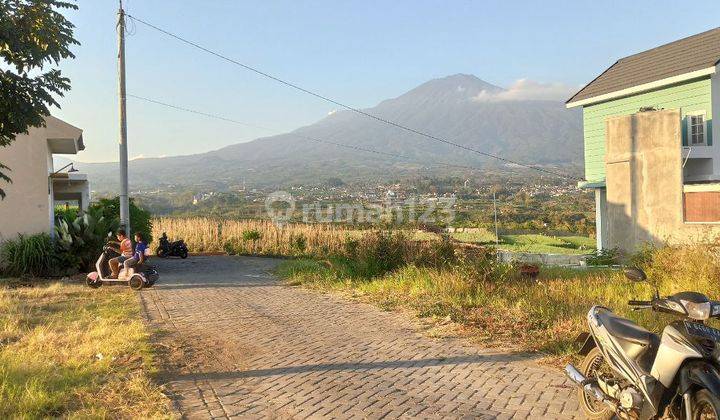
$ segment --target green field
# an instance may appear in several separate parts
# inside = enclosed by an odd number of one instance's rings
[[[523,234],[521,235],[500,235],[498,243],[498,248],[516,252],[539,253],[562,254],[587,254],[595,251],[595,239],[581,236],[548,236],[540,234]],[[495,234],[486,228],[481,230],[470,232],[456,232],[451,234],[452,238],[462,242],[473,243],[490,246],[496,246],[495,242]]]

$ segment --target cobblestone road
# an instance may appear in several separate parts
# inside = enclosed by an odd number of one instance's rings
[[[159,341],[167,348],[167,371],[161,375],[178,410],[187,418],[579,418],[575,393],[561,373],[534,364],[527,356],[478,349],[458,339],[430,339],[421,334],[415,321],[404,315],[382,311],[372,306],[279,284],[270,272],[278,262],[272,259],[220,257],[191,257],[186,260],[152,261],[160,266],[161,278],[157,286],[139,293],[150,323],[158,332]]]

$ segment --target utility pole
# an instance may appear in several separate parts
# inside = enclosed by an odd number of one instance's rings
[[[119,205],[120,203],[120,225],[127,231],[128,237],[130,234],[129,201],[128,190],[128,161],[127,138],[126,101],[125,58],[125,14],[123,9],[122,0],[119,0],[119,5],[117,29],[118,33],[118,71],[119,105],[120,130],[119,145],[120,189]]]
[[[495,239],[496,245],[499,245],[498,228],[497,208],[496,201],[496,193],[497,192],[493,191],[493,200],[494,212],[495,232],[496,237]]]

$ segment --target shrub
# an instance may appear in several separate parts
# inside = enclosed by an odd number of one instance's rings
[[[4,241],[0,246],[0,271],[10,276],[14,276],[23,277],[27,276],[36,277],[48,276],[54,274],[53,270],[57,257],[54,244],[50,236],[44,233],[29,236],[19,235],[16,239]]]
[[[294,236],[291,235],[291,248],[299,255],[304,255],[307,247],[307,238],[301,233]]]
[[[402,233],[394,233],[390,231],[378,231],[371,234],[363,236],[355,245],[349,240],[346,249],[352,250],[352,254],[346,254],[345,257],[349,260],[351,269],[355,275],[364,278],[370,278],[381,275],[394,270],[404,265],[410,255],[409,242],[408,238]]]
[[[653,256],[658,249],[652,242],[645,242],[635,253],[631,254],[628,258],[628,264],[635,267],[645,268],[650,266],[652,264]]]
[[[446,267],[456,264],[458,261],[454,243],[447,237],[443,237],[443,239],[439,241],[431,241],[421,245],[413,258],[413,262],[418,266],[439,268]]]
[[[109,219],[102,215],[102,210],[91,208],[81,216],[77,217],[71,222],[61,219],[56,227],[57,245],[64,258],[63,264],[67,266],[69,264],[82,271],[90,269],[101,251],[109,232],[114,232],[118,227],[118,219]]]
[[[586,261],[588,265],[595,266],[605,266],[616,265],[620,263],[621,254],[617,248],[612,248],[610,249],[602,249],[597,251],[595,255],[588,257]]]
[[[54,209],[55,220],[65,220],[69,223],[76,219],[78,215],[79,211],[78,207],[69,207],[59,206]]]
[[[151,214],[147,211],[135,204],[133,199],[130,199],[130,205],[129,203],[131,232],[138,232],[142,233],[144,240],[149,244],[153,241],[152,232],[152,225]],[[119,201],[119,197],[111,199],[102,199],[98,202],[90,206],[90,210],[97,210],[107,220],[117,220],[119,225],[120,210]]]
[[[252,229],[253,230],[247,230],[242,232],[242,237],[244,241],[250,241],[254,242],[260,240],[262,236],[260,232],[256,230]]]

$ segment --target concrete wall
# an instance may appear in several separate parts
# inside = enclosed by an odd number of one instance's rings
[[[665,110],[608,118],[606,122],[606,151],[607,235],[606,240],[608,247],[617,247],[631,252],[644,242],[665,243],[685,243],[711,240],[720,235],[720,226],[709,224],[689,224],[684,222],[683,209],[683,186],[681,149],[682,143],[682,113],[678,110]]]
[[[514,262],[555,266],[585,266],[586,264],[587,255],[546,254],[514,252],[505,250],[498,250],[497,254],[500,261],[509,263]]]
[[[10,184],[3,183],[2,187],[8,196],[0,202],[0,241],[15,238],[18,233],[31,234],[42,232],[50,233],[52,218],[50,210],[52,205],[48,177],[51,169],[52,157],[49,151],[44,128],[30,128],[28,135],[19,135],[9,147],[0,147],[0,161],[12,170],[7,173],[14,181]]]

